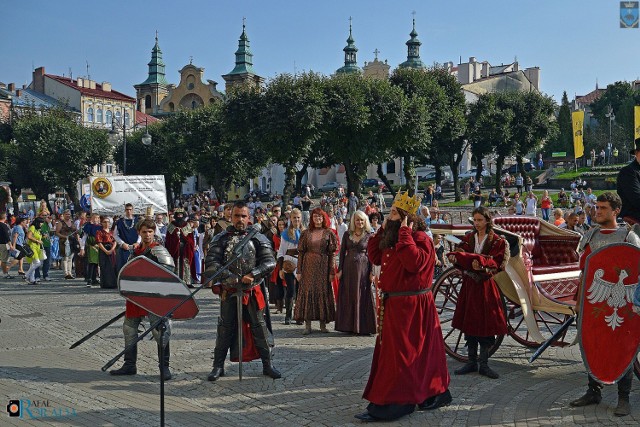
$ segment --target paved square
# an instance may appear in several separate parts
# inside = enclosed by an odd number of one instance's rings
[[[138,376],[113,377],[99,369],[123,348],[122,321],[117,322],[78,348],[69,350],[71,344],[124,309],[124,301],[115,290],[87,289],[81,280],[63,281],[59,271],[53,271],[53,282],[31,286],[18,279],[0,279],[0,391],[3,410],[11,398],[31,401],[30,411],[21,419],[0,415],[0,425],[113,426],[159,426],[159,384],[155,342],[146,340],[139,345]],[[238,382],[237,364],[225,363],[226,376],[212,384],[205,379],[211,367],[219,302],[208,289],[197,294],[201,312],[195,320],[173,323],[171,368],[175,378],[166,383],[166,424],[170,426],[238,426],[305,425],[347,426],[361,423],[352,417],[366,406],[360,395],[367,380],[375,338],[352,336],[340,333],[301,335],[302,327],[282,325],[283,315],[273,315],[276,344],[274,364],[283,374],[283,379],[275,381],[263,375],[260,362],[244,363],[244,381]],[[452,376],[451,390],[454,397],[453,405],[431,413],[415,413],[387,426],[535,425],[638,425],[640,421],[640,388],[635,378],[631,395],[632,416],[616,418],[612,412],[617,400],[616,386],[605,387],[601,405],[572,409],[567,403],[582,394],[586,387],[586,377],[578,348],[551,348],[531,366],[527,360],[531,352],[507,337],[492,360],[492,365],[502,376],[496,381],[476,375]],[[448,359],[450,371],[460,366],[458,362]]]

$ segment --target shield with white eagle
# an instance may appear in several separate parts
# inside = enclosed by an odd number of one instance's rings
[[[583,275],[580,299],[581,308],[579,317],[580,345],[584,363],[591,375],[603,384],[612,384],[618,381],[633,364],[640,345],[640,316],[633,312],[633,296],[638,284],[640,269],[640,248],[627,243],[617,243],[602,247],[590,254],[587,258]]]
[[[139,256],[129,261],[122,269],[118,277],[118,286],[121,295],[136,305],[158,316],[163,316],[189,296],[192,291],[181,281],[178,276],[147,257]],[[171,319],[178,320],[186,320],[195,318],[199,311],[198,305],[192,296],[172,314]]]

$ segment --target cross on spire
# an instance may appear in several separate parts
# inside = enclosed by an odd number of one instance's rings
[[[349,19],[350,27],[350,33],[351,35],[352,27],[352,18],[350,15]]]
[[[375,57],[375,60],[379,59],[378,58],[378,54],[381,52],[376,48],[373,53],[374,53]]]
[[[243,31],[244,31],[246,24],[246,17],[243,17]]]
[[[155,40],[157,44],[158,41],[158,30],[156,30],[155,33]]]
[[[188,57],[190,58],[190,65],[192,65],[193,61],[193,56]]]

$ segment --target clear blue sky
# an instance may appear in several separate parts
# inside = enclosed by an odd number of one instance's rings
[[[267,79],[283,72],[309,70],[330,74],[342,65],[349,23],[348,16],[353,16],[353,32],[360,66],[374,58],[374,49],[394,67],[406,59],[406,43],[411,29],[412,10],[416,12],[417,30],[422,43],[421,56],[426,64],[465,61],[471,56],[496,64],[512,62],[516,56],[522,68],[537,66],[541,67],[541,90],[559,100],[564,89],[572,99],[574,94],[583,95],[594,89],[597,78],[601,87],[619,80],[634,80],[640,77],[640,29],[619,29],[619,0],[489,0],[482,1],[410,0],[244,0],[226,1],[114,0],[106,2],[59,0],[2,0],[2,34],[0,38],[0,82],[30,83],[32,66],[45,66],[47,74],[67,75],[70,67],[74,77],[86,75],[86,60],[90,65],[90,77],[98,82],[111,81],[115,90],[134,95],[133,85],[145,80],[155,33],[157,29],[169,83],[179,83],[178,70],[188,63],[191,55],[195,66],[205,67],[205,78],[217,81],[224,87],[221,76],[232,69],[243,17],[247,18],[247,31],[254,57],[254,69]]]

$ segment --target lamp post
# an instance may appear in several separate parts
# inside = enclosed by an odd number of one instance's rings
[[[612,108],[610,104],[609,103],[607,110],[607,114],[606,112],[605,117],[609,118],[609,140],[607,152],[608,163],[612,162],[611,161],[612,147],[612,123],[615,119],[615,115]]]
[[[126,175],[127,171],[127,139],[126,135],[127,127],[126,117],[125,112],[121,121],[114,117],[112,119],[112,127],[109,133],[111,135],[118,135],[118,130],[122,130],[123,140],[123,175]],[[145,118],[145,133],[142,137],[141,140],[144,145],[147,146],[151,145],[152,141],[152,136],[148,132],[148,125],[147,118]]]

